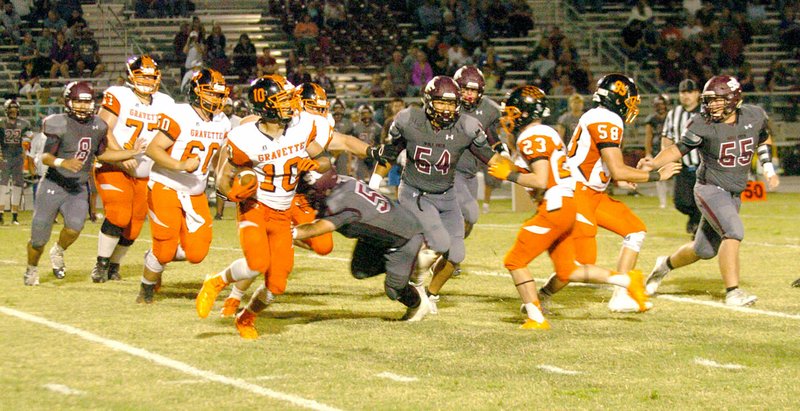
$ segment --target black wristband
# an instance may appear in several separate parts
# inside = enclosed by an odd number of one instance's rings
[[[660,181],[660,173],[657,171],[650,171],[648,177],[648,182]]]
[[[512,182],[516,183],[520,175],[520,173],[515,171],[511,171],[507,177],[507,180]]]

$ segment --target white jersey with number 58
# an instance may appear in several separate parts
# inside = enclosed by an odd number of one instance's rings
[[[609,171],[601,156],[600,151],[607,147],[620,147],[623,138],[624,124],[622,120],[618,115],[603,107],[595,107],[582,115],[571,139],[568,152],[569,157],[568,161],[573,177],[578,181],[598,192],[605,191],[609,183],[611,176]]]

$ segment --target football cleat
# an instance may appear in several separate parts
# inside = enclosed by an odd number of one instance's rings
[[[123,280],[119,272],[120,267],[120,263],[111,263],[109,264],[108,273],[108,280],[119,281]]]
[[[643,276],[640,270],[631,270],[628,274],[630,281],[627,291],[628,295],[638,304],[639,312],[645,312],[648,308],[646,305],[648,299],[644,287]]]
[[[255,327],[255,321],[256,315],[249,310],[245,309],[240,314],[236,316],[235,325],[241,337],[245,339],[253,339],[253,340],[258,338],[258,333]]]
[[[430,275],[432,267],[438,257],[437,253],[429,249],[424,249],[419,251],[417,258],[417,264],[414,271],[411,276],[410,282],[414,287],[424,285],[424,284],[428,276]]]
[[[154,299],[155,289],[155,284],[148,284],[140,283],[140,291],[135,301],[140,304],[152,304]]]
[[[239,299],[228,297],[224,302],[223,308],[220,313],[220,317],[225,318],[229,318],[235,316],[238,310],[241,300]]]
[[[791,286],[796,288],[800,288],[800,278],[798,278],[798,279],[794,281],[791,285]]]
[[[550,323],[546,320],[540,323],[529,318],[527,318],[525,322],[520,327],[520,329],[533,330],[547,330],[551,329]]]
[[[39,280],[38,271],[36,267],[28,267],[24,275],[24,284],[27,286],[39,286]]]
[[[414,322],[422,320],[430,311],[431,305],[424,288],[421,286],[414,286],[414,288],[417,292],[419,294],[420,300],[419,304],[415,307],[408,307],[406,312],[402,319],[404,321]]]
[[[662,281],[670,271],[670,270],[666,263],[669,256],[661,256],[656,259],[655,265],[645,282],[645,291],[647,295],[651,296],[655,294]]]
[[[102,283],[106,281],[109,276],[109,258],[105,257],[98,257],[95,265],[92,271],[91,278],[94,283]]]
[[[620,287],[614,287],[614,293],[608,304],[608,307],[610,311],[618,313],[632,313],[641,312],[640,309],[639,303],[629,295],[628,291]],[[646,300],[645,305],[645,310],[650,310],[653,306],[652,302]]]
[[[754,295],[747,292],[739,288],[738,288],[731,291],[726,294],[725,303],[726,305],[735,306],[751,306],[756,302],[758,298]]]
[[[206,318],[209,314],[219,293],[225,288],[227,284],[219,274],[206,278],[201,289],[196,298],[196,309],[197,313],[200,318]]]
[[[66,272],[64,261],[63,250],[57,250],[57,244],[53,244],[55,245],[50,249],[49,254],[52,266],[54,276],[58,279],[62,279],[65,278]]]

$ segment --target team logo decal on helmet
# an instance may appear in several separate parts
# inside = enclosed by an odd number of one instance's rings
[[[701,97],[702,102],[701,107],[701,115],[708,121],[721,122],[741,107],[742,101],[742,96],[740,83],[734,77],[723,75],[712,77],[705,85]],[[717,104],[713,103],[720,102]]]
[[[294,86],[286,80],[286,78],[280,75],[265,75],[253,81],[248,91],[248,99],[254,113],[260,116],[266,121],[278,121],[284,123],[288,123],[299,109],[299,105]]]
[[[227,98],[229,91],[226,86],[224,77],[218,71],[211,69],[202,69],[194,74],[191,80],[189,90],[189,100],[190,104],[208,113],[212,117],[220,111],[226,98]]]
[[[452,78],[444,76],[436,76],[426,84],[423,94],[423,103],[426,116],[436,128],[447,128],[454,124],[458,119],[460,112],[461,103],[459,86]]]
[[[302,109],[313,114],[318,114],[323,116],[327,116],[329,107],[326,91],[319,85],[315,83],[305,83],[296,88],[296,94],[299,100],[300,105]]]
[[[483,94],[485,86],[485,80],[481,71],[476,66],[463,66],[458,69],[454,75],[454,79],[461,89],[461,102],[464,108],[470,111],[480,104]],[[475,90],[477,94],[474,98],[465,96],[465,90]]]
[[[605,76],[598,81],[597,89],[593,96],[593,101],[598,105],[604,107],[620,116],[628,124],[633,123],[639,112],[639,107],[640,99],[637,87],[634,81],[630,78],[622,74],[614,73]]]
[[[507,96],[501,107],[503,113],[503,117],[500,122],[506,132],[510,134],[523,128],[536,119],[539,119],[550,116],[550,112],[544,91],[535,86],[529,85],[515,87]]]
[[[152,95],[160,89],[161,73],[155,60],[146,54],[141,56],[135,56],[129,59],[126,63],[129,84],[137,93],[145,95]]]

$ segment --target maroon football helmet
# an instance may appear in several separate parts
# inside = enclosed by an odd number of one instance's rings
[[[736,78],[725,75],[713,76],[705,85],[701,97],[701,113],[707,121],[720,122],[726,119],[740,107],[742,103],[742,96],[740,84]],[[712,113],[711,106],[712,102],[719,99],[724,99],[724,104],[721,110]]]
[[[480,102],[484,93],[485,81],[482,73],[476,66],[467,66],[465,65],[458,69],[454,75],[454,79],[461,89],[462,93],[461,100],[463,107],[469,111],[473,110]],[[477,96],[473,99],[464,97],[463,92],[468,89],[477,91]]]
[[[429,81],[426,85],[423,92],[423,102],[425,113],[429,121],[437,128],[447,128],[456,122],[459,116],[461,104],[460,93],[460,89],[458,85],[452,78],[445,76],[436,76]]]
[[[67,84],[64,89],[63,95],[66,112],[72,117],[79,121],[88,121],[94,114],[95,109],[94,92],[90,83],[85,81],[78,81]]]
[[[339,182],[339,178],[334,167],[321,174],[313,171],[308,172],[308,176],[304,175],[299,180],[296,190],[297,193],[304,194],[306,198],[313,208],[321,212],[324,210],[325,205],[324,201],[330,193],[330,190],[334,188]]]

